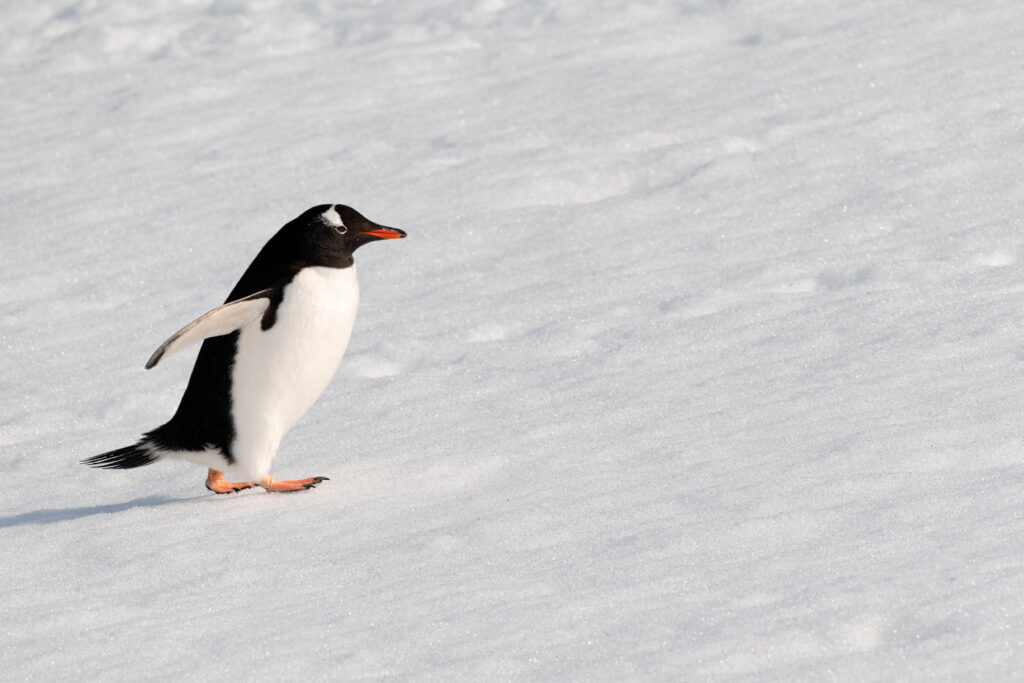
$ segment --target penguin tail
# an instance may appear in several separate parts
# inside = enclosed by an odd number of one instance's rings
[[[93,467],[109,469],[129,469],[148,465],[160,459],[158,451],[143,441],[135,445],[121,448],[96,455],[82,460],[82,464]]]

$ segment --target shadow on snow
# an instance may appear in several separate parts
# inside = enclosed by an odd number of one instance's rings
[[[0,517],[0,528],[10,527],[33,524],[41,525],[77,519],[99,514],[116,513],[138,507],[156,507],[187,500],[162,496],[149,496],[125,502],[102,505],[67,508],[41,509],[5,517]]]

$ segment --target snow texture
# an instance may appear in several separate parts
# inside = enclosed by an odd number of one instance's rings
[[[664,0],[443,0],[439,3],[189,0],[165,9],[121,0],[43,0],[0,7],[1,252],[0,469],[6,491],[0,506],[0,677],[9,680],[830,680],[1007,680],[1024,678],[1023,380],[1024,13],[1018,0]],[[349,352],[324,396],[285,439],[273,470],[278,478],[324,475],[332,480],[305,494],[208,494],[199,467],[173,462],[113,473],[79,466],[78,459],[128,444],[172,415],[196,354],[194,347],[146,373],[144,360],[171,332],[220,303],[266,238],[311,205],[343,202],[410,236],[359,250],[362,304]]]

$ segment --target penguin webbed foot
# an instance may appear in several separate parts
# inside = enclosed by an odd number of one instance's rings
[[[217,494],[228,494],[248,489],[255,487],[251,482],[231,482],[226,480],[223,472],[214,469],[210,469],[205,484],[207,489]]]
[[[318,484],[323,481],[328,481],[330,478],[320,476],[294,480],[277,480],[271,477],[267,476],[260,480],[259,485],[269,492],[291,492],[302,491],[314,488]]]

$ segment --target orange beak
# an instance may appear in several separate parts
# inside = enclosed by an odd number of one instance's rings
[[[382,227],[376,229],[365,231],[362,234],[370,235],[382,239],[397,239],[406,237],[406,233],[400,229]]]

